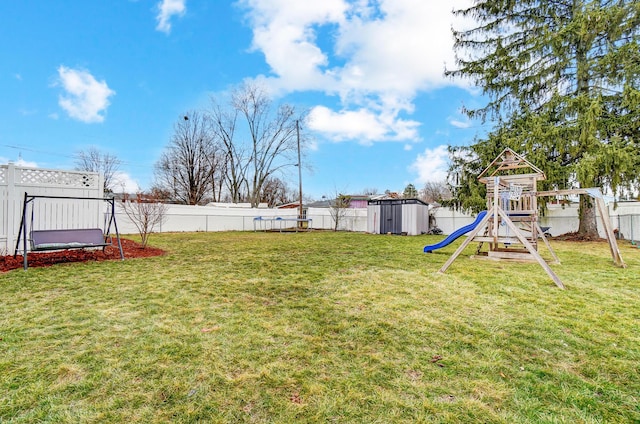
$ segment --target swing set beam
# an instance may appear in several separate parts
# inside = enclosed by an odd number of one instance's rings
[[[28,239],[31,243],[30,251],[65,250],[71,249],[102,248],[113,244],[111,229],[113,225],[121,260],[125,260],[115,215],[115,200],[111,198],[83,197],[38,195],[30,195],[25,192],[20,226],[14,254],[15,259],[22,241],[23,263],[23,269],[28,270]],[[35,199],[75,200],[88,201],[100,201],[107,202],[109,209],[109,219],[104,231],[98,228],[86,228],[37,230],[33,229]],[[27,222],[27,210],[31,203],[31,218],[29,226]],[[107,242],[108,238],[112,242]]]

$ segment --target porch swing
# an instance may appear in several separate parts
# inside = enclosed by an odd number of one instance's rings
[[[32,252],[77,249],[100,248],[104,251],[107,246],[114,245],[114,238],[111,232],[112,225],[115,232],[115,238],[120,254],[121,260],[125,260],[115,216],[115,200],[111,198],[98,198],[42,195],[28,195],[25,191],[21,220],[14,255],[14,259],[19,251],[22,240],[23,264],[24,271],[28,269],[28,251]],[[108,206],[104,218],[103,229],[95,227],[91,228],[41,229],[34,229],[34,208],[39,199],[51,199],[54,203],[61,203],[66,200],[73,201],[104,202]],[[77,214],[75,218],[76,224],[87,216],[82,216],[82,212],[76,209],[72,211]],[[58,213],[64,216],[68,211],[68,209]],[[74,218],[66,216],[67,221]],[[27,214],[30,206],[31,214]]]

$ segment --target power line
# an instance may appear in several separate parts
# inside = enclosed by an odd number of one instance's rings
[[[22,146],[16,146],[12,145],[2,144],[0,146],[9,148],[21,151],[28,151],[36,153],[41,153],[56,156],[70,158],[74,158],[60,153],[59,153],[40,150],[26,147]]]
[[[31,148],[22,146],[18,146],[5,144],[0,144],[0,146],[21,151],[27,151],[35,153],[43,154],[60,157],[75,160],[81,159],[81,153],[70,154],[66,154]],[[154,165],[147,165],[135,164],[131,162],[118,159],[121,165],[132,167],[142,168],[149,169],[153,169]]]

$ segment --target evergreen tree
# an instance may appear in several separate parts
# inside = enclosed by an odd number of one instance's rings
[[[405,188],[403,192],[403,197],[406,198],[417,198],[418,196],[418,192],[417,190],[413,184],[409,183]]]
[[[477,26],[471,30],[454,31],[458,68],[446,72],[453,77],[468,78],[483,89],[489,100],[485,107],[466,111],[470,117],[495,120],[497,126],[487,136],[468,147],[452,149],[452,170],[460,183],[453,188],[454,198],[453,204],[464,209],[477,209],[482,192],[471,174],[486,165],[505,147],[510,147],[544,170],[548,179],[544,188],[603,187],[613,191],[638,189],[640,158],[639,140],[640,102],[640,3],[631,0],[483,0],[456,14],[475,19]],[[579,232],[586,236],[597,234],[594,208],[586,198],[581,200]]]

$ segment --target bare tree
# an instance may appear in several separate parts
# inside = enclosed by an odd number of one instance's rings
[[[246,194],[247,188],[246,170],[249,162],[245,153],[245,147],[235,140],[235,135],[238,112],[234,109],[229,110],[223,108],[213,97],[211,100],[211,107],[208,114],[212,133],[223,149],[224,167],[222,177],[227,188],[229,197],[232,202],[237,203],[243,201]],[[220,187],[220,193],[223,187]]]
[[[262,187],[262,192],[260,198],[260,202],[266,202],[271,207],[281,204],[292,202],[295,196],[295,195],[285,182],[279,178],[273,176],[266,179]]]
[[[122,161],[114,155],[107,153],[101,151],[95,147],[91,147],[86,150],[79,151],[76,156],[76,169],[82,171],[93,172],[97,172],[103,175],[104,181],[104,191],[108,193],[112,193],[117,183],[114,178],[118,171]]]
[[[340,194],[338,194],[335,199],[331,202],[330,211],[331,216],[334,222],[334,231],[338,230],[340,224],[343,220],[346,215],[351,203],[351,196]]]
[[[173,201],[173,191],[168,188],[156,185],[152,185],[148,192],[148,196],[150,196],[156,199],[161,202],[169,202]]]
[[[424,187],[420,192],[420,198],[428,203],[442,203],[445,201],[450,200],[452,196],[447,184],[443,181],[439,182],[429,182],[425,183]]]
[[[208,117],[198,112],[190,112],[178,119],[174,126],[174,133],[168,146],[161,156],[155,167],[156,186],[172,191],[174,200],[191,205],[200,204],[206,200],[207,196],[214,197],[213,191],[215,187],[214,178],[216,171],[224,161],[222,151],[215,143]]]
[[[259,204],[264,183],[277,172],[297,164],[298,143],[296,125],[303,120],[303,116],[297,115],[294,107],[286,104],[274,108],[271,100],[262,87],[248,83],[240,86],[232,93],[228,110],[224,109],[212,98],[211,120],[215,128],[214,133],[225,147],[227,169],[226,174],[228,184],[227,187],[234,202],[245,196],[254,208]],[[238,117],[244,125],[241,131],[237,130]]]
[[[249,199],[253,207],[257,207],[262,186],[267,178],[283,166],[290,165],[292,161],[286,162],[287,156],[297,153],[296,122],[295,109],[291,106],[286,104],[279,106],[273,118],[271,109],[272,102],[260,86],[246,84],[233,93],[232,100],[233,106],[245,119],[250,133],[250,167],[252,175],[248,177],[249,183]],[[285,159],[284,163],[281,159]]]
[[[153,195],[140,192],[132,199],[126,194],[123,202],[119,204],[124,212],[136,227],[141,238],[141,242],[143,249],[147,246],[149,235],[153,232],[155,228],[163,223],[166,218],[167,209],[167,205],[158,201]]]
[[[210,156],[210,162],[213,172],[211,184],[212,197],[212,201],[216,202],[220,202],[223,197],[227,171],[229,167],[226,160],[227,157],[225,148],[214,140],[214,152],[212,156]]]

